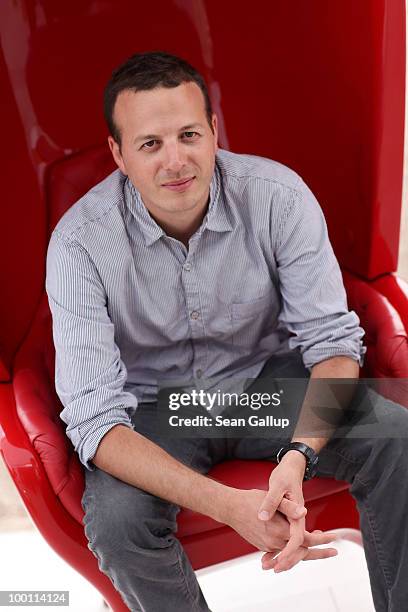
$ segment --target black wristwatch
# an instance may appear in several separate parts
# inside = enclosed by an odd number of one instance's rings
[[[277,461],[279,464],[283,457],[288,451],[293,450],[297,450],[305,456],[306,460],[306,466],[303,480],[309,480],[315,476],[317,471],[317,466],[319,458],[315,451],[310,447],[305,444],[298,442],[293,442],[285,446],[280,449],[277,455]]]

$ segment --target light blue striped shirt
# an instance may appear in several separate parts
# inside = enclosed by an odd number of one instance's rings
[[[149,214],[134,186],[118,169],[92,189],[64,214],[54,231],[48,249],[46,287],[53,319],[53,333],[56,352],[56,389],[64,408],[60,416],[82,463],[90,470],[95,468],[90,462],[103,436],[118,422],[131,427],[130,418],[140,402],[154,402],[159,381],[201,380],[203,386],[225,389],[232,378],[256,378],[269,356],[299,349],[306,368],[332,356],[347,355],[361,363],[366,350],[361,339],[364,334],[356,314],[348,311],[340,269],[329,241],[325,220],[316,199],[300,177],[287,167],[264,158],[219,151],[211,185],[208,211],[198,231],[190,238],[188,250],[180,241],[168,236]]]

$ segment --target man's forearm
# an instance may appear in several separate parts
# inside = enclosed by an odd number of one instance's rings
[[[119,424],[111,429],[102,439],[92,461],[96,466],[123,481],[161,498],[206,515],[222,523],[228,522],[230,496],[235,490],[196,472],[178,461],[153,442],[130,428]]]
[[[314,436],[313,433],[318,427],[318,421],[312,407],[321,405],[321,399],[315,394],[319,392],[319,387],[312,384],[309,385],[306,393],[294,435],[292,439],[293,442],[302,442],[313,448],[317,453],[323,448],[336,428],[336,422],[331,425],[326,421],[321,424],[327,432],[323,437]],[[350,379],[358,379],[359,375],[359,364],[354,360],[346,356],[338,356],[323,361],[317,364],[312,368],[310,380],[317,379],[333,379],[337,378]],[[343,408],[346,409],[348,404],[352,397],[354,390],[351,386],[345,386],[342,400]],[[333,408],[332,414],[335,414],[336,408]],[[305,435],[306,432],[311,435]]]

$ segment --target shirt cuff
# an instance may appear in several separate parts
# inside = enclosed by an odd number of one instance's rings
[[[302,357],[305,367],[310,370],[317,364],[327,359],[338,356],[346,356],[358,362],[361,368],[364,364],[367,347],[363,345],[361,339],[359,342],[359,347],[353,348],[349,346],[317,347],[319,346],[312,347],[303,353]]]
[[[127,426],[133,430],[133,427],[130,419],[120,419],[116,420],[112,420],[108,423],[103,424],[94,429],[90,429],[85,437],[81,436],[80,427],[79,432],[80,441],[76,448],[81,463],[90,471],[94,471],[95,467],[91,462],[104,435],[114,427],[119,424]]]

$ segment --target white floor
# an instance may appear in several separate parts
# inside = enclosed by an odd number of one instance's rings
[[[347,612],[374,612],[367,569],[363,550],[359,545],[341,539],[335,546],[339,552],[337,556],[330,559],[306,562],[302,562],[289,571],[278,574],[261,569],[261,553],[256,553],[196,572],[210,608],[215,612]]]
[[[296,612],[374,612],[363,550],[356,544],[341,540],[336,543],[339,553],[337,557],[321,561],[303,562],[290,571],[279,574],[262,570],[260,564],[261,553],[256,553],[198,571],[197,576],[212,612],[265,612],[269,611]],[[68,590],[70,594],[70,608],[59,607],[60,611],[68,608],[71,612],[107,612],[100,595],[94,588],[55,554],[35,530],[0,533],[0,590]],[[26,606],[1,607],[1,610],[32,609]],[[35,606],[35,610],[50,610],[56,607]]]

